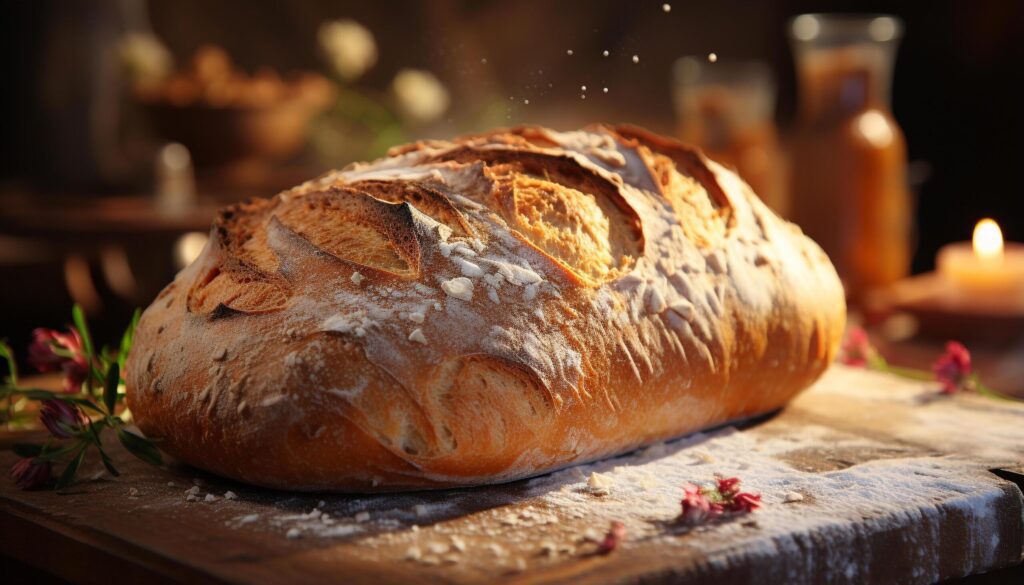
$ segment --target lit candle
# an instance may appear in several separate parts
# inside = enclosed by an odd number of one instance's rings
[[[955,286],[960,293],[984,300],[1000,299],[1017,300],[1024,298],[1024,244],[1004,243],[1001,231],[997,223],[990,219],[982,219],[975,227],[972,242],[962,242],[946,245],[940,250],[937,260],[938,271],[945,280]]]

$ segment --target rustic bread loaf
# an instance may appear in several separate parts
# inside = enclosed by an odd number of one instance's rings
[[[567,134],[531,127],[397,147],[388,158],[325,175],[268,200],[254,200],[225,209],[216,220],[209,245],[159,296],[142,317],[127,369],[129,403],[139,427],[168,453],[196,467],[257,485],[304,490],[374,491],[495,483],[529,476],[778,408],[817,378],[834,357],[845,318],[844,294],[834,269],[819,247],[765,207],[737,176],[690,148],[631,127],[598,127]]]

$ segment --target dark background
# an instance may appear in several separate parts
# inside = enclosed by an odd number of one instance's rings
[[[1024,3],[1010,0],[916,2],[676,0],[666,15],[659,1],[592,2],[519,1],[328,2],[324,1],[186,0],[152,2],[148,7],[153,28],[181,61],[204,42],[221,44],[244,68],[325,69],[317,50],[316,28],[325,19],[351,17],[373,30],[380,53],[379,63],[358,84],[368,88],[385,88],[397,69],[417,66],[436,72],[453,94],[449,116],[421,133],[440,136],[481,129],[479,111],[500,102],[498,124],[538,123],[564,129],[601,121],[633,122],[672,134],[675,124],[669,88],[671,63],[681,55],[717,53],[720,59],[759,58],[771,64],[778,79],[778,123],[784,133],[795,109],[793,66],[785,31],[786,20],[802,12],[885,12],[899,15],[907,25],[895,67],[893,110],[906,135],[916,181],[918,242],[914,271],[929,270],[940,245],[968,238],[977,219],[988,215],[1000,221],[1007,240],[1024,241],[1024,109],[1019,87],[1024,85]],[[119,99],[118,88],[89,87],[98,67],[96,56],[123,28],[117,1],[7,1],[0,24],[0,60],[4,70],[0,170],[0,189],[14,189],[42,199],[55,192],[86,198],[110,193],[146,191],[138,180],[111,179],[110,162],[94,161],[89,106],[97,100]],[[578,98],[580,84],[610,88],[608,95],[591,91],[585,101]],[[5,306],[2,321],[13,319],[15,311]],[[630,63],[632,53],[640,56],[640,64]],[[64,307],[51,309],[57,320]]]

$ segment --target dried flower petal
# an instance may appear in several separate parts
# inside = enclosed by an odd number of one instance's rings
[[[933,364],[933,372],[937,380],[942,386],[942,392],[946,394],[953,394],[968,389],[972,371],[971,355],[963,344],[953,341],[949,341],[946,346],[946,352]]]
[[[43,461],[33,458],[21,458],[11,467],[11,474],[18,488],[24,490],[38,489],[45,486],[50,482],[52,475],[52,463],[48,461]]]
[[[602,541],[598,544],[598,552],[601,554],[607,554],[614,550],[625,540],[627,535],[625,525],[619,521],[612,521],[609,530]]]
[[[72,438],[81,428],[83,418],[77,407],[61,400],[44,400],[40,412],[40,419],[42,423],[54,437],[62,439]]]
[[[702,491],[700,487],[691,483],[683,485],[684,494],[681,503],[681,518],[683,522],[690,524],[699,524],[705,520],[713,513],[712,508],[712,503]]]
[[[761,507],[761,495],[744,492],[734,494],[728,506],[728,511],[735,513],[749,513]]]
[[[717,488],[719,493],[725,498],[729,497],[739,492],[739,488],[740,478],[721,478],[717,480]]]

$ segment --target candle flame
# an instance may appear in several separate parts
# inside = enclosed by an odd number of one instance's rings
[[[973,233],[973,239],[972,243],[974,252],[977,257],[983,260],[996,260],[1001,258],[1003,254],[1003,237],[1000,229],[997,223],[993,219],[986,218],[977,223]]]

